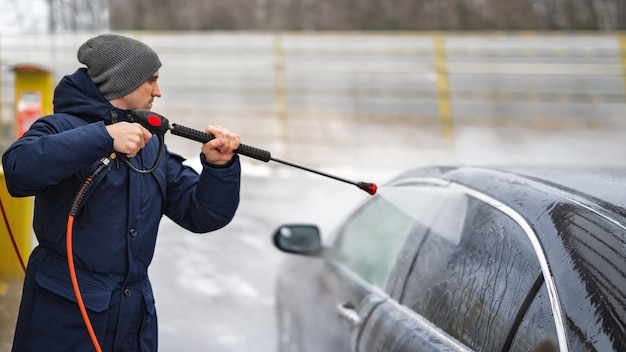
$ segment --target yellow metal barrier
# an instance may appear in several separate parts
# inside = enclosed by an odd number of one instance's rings
[[[448,77],[446,58],[446,51],[444,39],[440,36],[436,35],[433,40],[434,48],[434,55],[436,73],[439,114],[442,131],[442,135],[446,138],[452,137],[452,112],[450,100],[450,91]]]
[[[626,97],[626,35],[620,35],[619,38],[619,44],[620,50],[622,57],[622,78],[624,81],[624,97]]]
[[[14,238],[21,257],[26,262],[32,249],[32,225],[33,197],[19,198],[13,198],[7,191],[3,170],[0,167],[0,199],[6,214],[8,223]],[[18,257],[15,251],[6,225],[4,221],[0,221],[0,280],[19,280],[23,279],[24,274]]]

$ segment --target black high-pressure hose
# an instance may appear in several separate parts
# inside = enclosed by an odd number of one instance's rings
[[[85,325],[88,331],[91,340],[94,347],[97,352],[102,352],[101,348],[94,331],[83,301],[76,274],[73,253],[73,223],[87,192],[94,181],[116,156],[113,152],[109,157],[103,157],[97,166],[86,179],[77,192],[74,198],[70,211],[66,228],[66,247],[69,273],[78,306]]]

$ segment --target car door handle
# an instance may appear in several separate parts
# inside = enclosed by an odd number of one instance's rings
[[[357,327],[361,324],[362,320],[355,308],[353,304],[349,302],[345,302],[337,305],[337,310],[339,317],[350,325],[350,327]]]

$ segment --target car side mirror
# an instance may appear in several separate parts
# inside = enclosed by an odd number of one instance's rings
[[[306,255],[316,255],[322,252],[323,247],[322,245],[320,232],[318,227],[314,225],[289,224],[280,226],[273,234],[273,241],[275,246],[282,251],[288,253]]]

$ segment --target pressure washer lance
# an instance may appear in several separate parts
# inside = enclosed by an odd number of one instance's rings
[[[162,137],[168,130],[174,135],[176,135],[203,143],[206,143],[215,138],[212,134],[197,130],[184,126],[176,124],[169,124],[169,121],[163,116],[151,111],[139,109],[131,110],[131,114],[134,120],[154,134]],[[373,183],[361,182],[355,182],[289,162],[272,157],[270,152],[250,146],[241,143],[235,152],[260,161],[266,162],[273,161],[337,180],[343,182],[354,185],[373,196],[377,191],[377,185]]]

